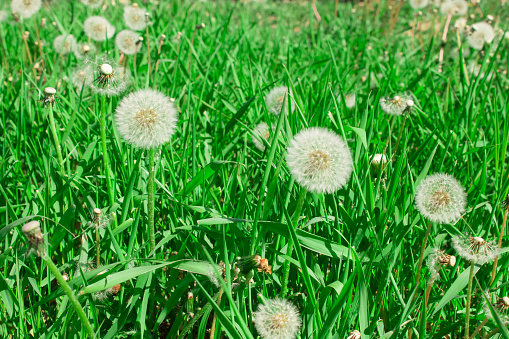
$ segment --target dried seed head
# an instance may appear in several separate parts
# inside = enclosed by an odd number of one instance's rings
[[[52,87],[46,87],[44,90],[44,95],[42,99],[41,100],[43,106],[45,107],[48,105],[54,105],[55,101],[55,99],[56,89]]]
[[[452,244],[454,248],[458,253],[462,257],[466,260],[480,265],[491,262],[500,254],[500,250],[494,242],[486,242],[483,238],[479,237],[468,237],[461,235],[452,238]]]
[[[411,101],[410,95],[406,94],[402,94],[391,97],[382,97],[380,100],[380,106],[385,113],[392,115],[400,115],[404,113],[406,109],[408,109],[407,101]]]
[[[355,330],[349,332],[349,336],[345,339],[360,339],[361,337],[361,333],[359,331]]]
[[[506,326],[509,324],[509,297],[505,296],[503,297],[499,297],[492,305],[494,311]],[[488,319],[495,319],[485,299],[483,297],[482,306],[485,314]],[[489,296],[489,289],[483,292]]]
[[[237,265],[241,273],[245,275],[249,274],[252,270],[256,268],[259,272],[263,272],[271,274],[271,267],[268,263],[267,259],[263,258],[258,254],[254,255],[248,256],[238,258]]]
[[[27,223],[22,227],[22,232],[24,233],[28,240],[30,244],[30,248],[32,252],[39,256],[45,256],[44,243],[44,238],[40,228],[40,223],[37,221],[31,221]]]

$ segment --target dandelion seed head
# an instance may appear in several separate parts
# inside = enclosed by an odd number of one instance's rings
[[[87,86],[87,87],[91,85],[94,79],[93,78],[93,73],[89,68],[87,65],[80,67],[73,70],[71,74],[71,81],[75,87],[77,87],[80,91],[82,87],[83,86]]]
[[[461,16],[466,14],[468,10],[468,4],[466,1],[462,0],[454,0],[450,1],[444,2],[440,5],[440,12],[444,15],[457,15]]]
[[[132,30],[138,31],[145,29],[147,24],[145,18],[145,12],[146,12],[144,8],[140,8],[136,5],[137,6],[131,6],[124,7],[124,12],[123,16],[126,26]]]
[[[74,45],[73,52],[77,59],[82,60],[88,57],[89,58],[95,55],[97,51],[96,47],[92,44],[84,43],[75,43]]]
[[[406,102],[412,99],[406,94],[400,94],[402,95],[397,95],[392,98],[387,96],[380,99],[380,105],[383,111],[391,115],[400,115],[404,113],[408,106]]]
[[[270,132],[269,126],[264,122],[263,122],[259,124],[253,129],[252,142],[254,143],[255,147],[261,151],[265,151],[265,145],[263,141],[263,140],[268,141],[271,133]],[[272,126],[272,131],[274,131],[274,126]]]
[[[22,227],[22,231],[28,239],[30,246],[30,251],[41,257],[46,255],[44,247],[44,238],[40,228],[40,223],[37,221],[31,221],[27,223]]]
[[[138,148],[147,149],[156,148],[169,141],[174,133],[178,119],[178,111],[173,102],[171,102],[167,96],[160,92],[150,89],[144,89],[132,93],[123,99],[117,108],[115,115],[115,121],[119,132],[126,141]]]
[[[108,58],[102,58],[94,62],[91,58],[86,63],[90,66],[87,68],[92,74],[93,81],[89,85],[93,92],[101,95],[112,96],[117,95],[127,89],[127,79],[125,70],[117,65],[116,62]]]
[[[103,0],[81,0],[82,3],[87,6],[93,9],[98,8],[103,4]]]
[[[29,18],[31,17],[40,10],[42,2],[41,0],[12,0],[11,5],[11,9],[13,13],[14,11],[18,15],[24,18]]]
[[[460,33],[463,33],[467,25],[467,19],[465,18],[460,18],[456,20],[454,24],[454,28]]]
[[[433,222],[440,223],[449,223],[454,222],[460,218],[465,209],[466,203],[466,194],[460,183],[453,177],[447,174],[439,173],[429,176],[423,180],[417,189],[415,198],[416,206],[420,213],[426,218]]]
[[[492,306],[494,310],[505,325],[509,325],[509,297],[505,296],[499,298]],[[487,318],[493,320],[494,320],[494,316],[489,307],[485,299],[486,298],[482,298],[482,307]],[[483,292],[489,296],[489,289]]]
[[[115,39],[116,44],[120,51],[127,55],[131,55],[135,53],[138,47],[138,43],[140,36],[139,34],[133,31],[129,30],[123,30],[118,33]]]
[[[345,339],[360,339],[361,337],[361,333],[357,330],[352,330],[354,331],[350,331],[348,337]]]
[[[284,86],[280,86],[274,88],[269,92],[265,98],[265,102],[267,107],[270,112],[277,116],[282,112],[288,115],[288,100],[290,100],[291,108],[292,112],[295,108],[295,104],[292,99],[293,95],[292,90],[288,91],[288,88]]]
[[[311,192],[320,193],[333,193],[345,185],[348,181],[351,175],[353,163],[350,151],[346,143],[335,133],[325,128],[314,127],[303,130],[296,134],[290,144],[286,158],[288,166],[292,175],[299,184]]]
[[[356,100],[356,94],[354,93],[351,93],[344,95],[345,105],[346,103],[347,108],[351,109],[355,106]],[[337,102],[341,102],[341,96],[338,96],[337,100],[339,101]]]
[[[2,10],[0,10],[0,22],[3,22],[7,20],[8,18],[8,14],[10,14],[6,11]]]
[[[73,49],[76,43],[76,41],[75,37],[71,34],[67,35],[63,34],[56,37],[53,42],[53,46],[56,53],[63,55],[66,55],[70,53]]]
[[[220,265],[209,263],[209,268],[206,274],[212,284],[218,288],[220,288],[221,284],[218,278],[216,271],[219,272],[220,275],[224,277],[225,275],[225,271],[224,264]]]
[[[105,39],[110,39],[114,36],[115,32],[115,27],[105,18],[101,16],[91,16],[85,20],[84,25],[84,31],[87,36],[93,40],[100,42],[107,40]]]
[[[409,0],[409,2],[410,6],[414,9],[421,9],[427,6],[429,1],[427,0]]]
[[[493,242],[486,242],[483,238],[479,237],[467,237],[463,235],[459,235],[453,237],[451,241],[453,247],[460,256],[466,260],[473,263],[481,265],[491,262],[500,254],[500,250],[496,247],[498,246]]]
[[[298,309],[290,302],[284,299],[277,298],[275,299],[269,299],[263,304],[259,304],[257,311],[253,313],[253,319],[257,331],[261,338],[266,339],[291,339],[295,338],[301,327],[302,323]]]
[[[485,43],[491,43],[495,36],[495,32],[492,26],[485,22],[480,22],[472,24],[472,33],[467,37],[467,41],[469,45],[473,48],[477,50],[481,50]]]

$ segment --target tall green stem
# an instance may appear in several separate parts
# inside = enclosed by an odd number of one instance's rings
[[[472,287],[474,272],[475,267],[475,263],[471,262],[470,272],[469,279],[467,295],[466,313],[465,318],[466,316],[465,323],[465,338],[469,338],[469,330],[470,314],[470,310],[472,291]]]
[[[294,227],[298,227],[298,221],[300,216],[307,191],[305,188],[302,188],[300,193],[298,199],[295,212],[293,216],[293,223]],[[283,267],[283,272],[282,289],[280,295],[283,298],[285,298],[288,290],[288,282],[290,267],[290,261],[286,260]],[[286,256],[291,257],[293,250],[294,243],[291,237],[289,237],[288,242]]]
[[[56,130],[54,118],[53,113],[53,106],[54,105],[50,104],[48,105],[49,109],[48,114],[49,116],[50,128],[56,150],[60,169],[63,175],[66,173],[64,168],[63,159],[59,142],[58,136]]]
[[[403,131],[405,127],[407,118],[408,118],[409,113],[406,113],[404,117],[402,125],[399,132],[398,136],[393,153],[395,156],[398,149],[401,139]]]
[[[95,333],[86,315],[77,298],[57,268],[48,255],[44,255],[42,258],[55,277],[57,281],[66,294],[79,317],[90,339],[96,338]]]
[[[99,225],[96,225],[95,229],[96,231],[96,266],[99,267],[100,265],[100,243],[99,245],[100,240],[99,229]]]
[[[501,246],[503,237],[509,211],[509,205],[508,205],[505,210],[502,224],[498,242],[498,247],[500,250]],[[497,256],[494,261],[492,271],[492,273],[490,281],[490,286],[492,285],[496,275],[496,271],[498,262],[498,256]]]
[[[154,184],[155,159],[155,149],[153,148],[149,150],[149,165],[148,163],[149,168],[148,187],[147,186],[148,192],[148,215],[149,237],[150,247],[151,253],[155,248],[155,235],[154,212],[155,205]]]
[[[100,127],[102,150],[103,160],[104,172],[106,179],[108,196],[109,198],[109,203],[111,207],[114,202],[114,197],[112,188],[111,183],[111,176],[109,162],[109,158],[106,146],[106,96],[101,96],[101,102],[100,123]]]
[[[419,283],[421,275],[423,259],[425,248],[426,250],[427,243],[431,229],[432,225],[432,221],[428,221],[428,225],[425,236],[422,246],[419,258],[417,271],[416,278],[416,288],[418,289],[419,287]],[[413,298],[414,302],[417,297],[418,293],[415,293]]]

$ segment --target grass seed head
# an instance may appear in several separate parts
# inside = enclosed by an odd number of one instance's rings
[[[284,114],[288,114],[288,100],[290,100],[291,108],[292,112],[295,108],[295,104],[292,99],[293,95],[292,90],[288,91],[288,88],[284,86],[280,86],[274,88],[269,92],[265,98],[265,102],[267,107],[270,112],[277,116],[282,112],[284,112]]]
[[[417,188],[415,199],[416,206],[421,215],[430,221],[442,224],[454,222],[459,219],[465,210],[466,202],[466,194],[461,184],[451,175],[440,173],[428,176],[424,179]]]
[[[91,39],[95,41],[100,42],[107,40],[105,39],[110,39],[114,36],[115,32],[115,27],[105,18],[101,16],[91,16],[85,20],[84,25],[84,31],[87,36]]]
[[[325,128],[315,127],[304,129],[296,134],[290,143],[286,159],[290,171],[295,180],[309,191],[316,193],[333,193],[345,185],[348,181],[352,172],[353,163],[351,153],[345,141],[335,133]]]
[[[155,90],[149,89],[143,89],[130,94],[122,100],[116,110],[115,117],[115,121],[118,129],[123,138],[130,144],[138,148],[147,149],[156,148],[169,141],[175,131],[178,120],[178,111],[173,102],[164,94]]]
[[[12,0],[11,5],[11,10],[23,18],[29,18],[31,17],[40,10],[42,2],[41,0]]]
[[[298,309],[290,302],[284,299],[277,298],[275,299],[268,299],[264,304],[260,304],[256,312],[254,312],[253,316],[256,329],[261,338],[266,339],[291,339],[295,338],[301,327],[302,323]]]

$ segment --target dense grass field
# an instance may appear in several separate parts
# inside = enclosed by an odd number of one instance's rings
[[[0,338],[176,338],[509,338],[509,291],[506,218],[509,207],[509,173],[507,164],[509,129],[509,34],[509,5],[497,0],[468,1],[467,13],[447,15],[435,1],[418,10],[408,2],[389,0],[340,3],[333,1],[139,1],[140,13],[150,13],[146,26],[144,14],[135,29],[142,39],[122,52],[114,36],[95,42],[84,21],[93,15],[104,16],[118,33],[126,28],[124,3],[108,0],[95,9],[79,1],[44,1],[37,12],[13,15],[10,0],[0,6],[1,61],[0,66]],[[324,192],[305,185],[291,167],[292,139],[310,126],[329,129],[348,146],[352,167],[331,169],[346,178],[345,183]],[[118,124],[121,102],[137,91],[151,88],[164,94],[169,119],[179,117],[175,128],[163,123],[164,136],[158,145],[142,136],[129,141],[129,130]],[[450,215],[428,216],[416,199],[422,183],[438,172],[457,178],[457,197],[442,186],[423,202],[447,207],[458,199],[460,206]],[[470,38],[481,29],[471,25],[488,21],[496,35],[476,49]],[[291,89],[274,107],[266,97],[274,87]],[[319,171],[345,159],[314,152],[320,157]],[[136,115],[136,121],[145,127],[162,116]],[[344,146],[321,145],[333,153]],[[255,127],[262,122],[268,125],[261,135]],[[26,6],[37,0],[13,0]],[[306,180],[320,180],[319,176],[307,175]],[[71,33],[75,39],[62,45]],[[108,62],[113,73],[103,67]]]

